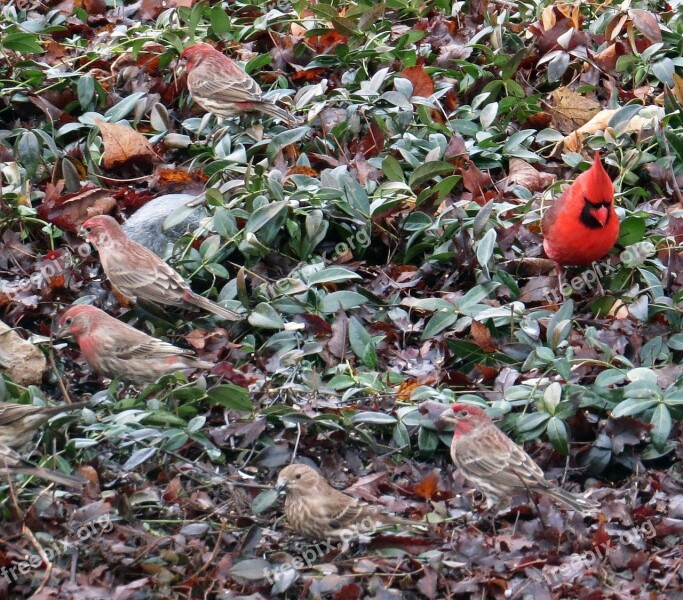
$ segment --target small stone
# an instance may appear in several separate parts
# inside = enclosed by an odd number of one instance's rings
[[[0,372],[8,377],[15,383],[22,385],[40,385],[43,373],[47,364],[45,356],[39,348],[20,337],[18,333],[6,324],[0,320]]]

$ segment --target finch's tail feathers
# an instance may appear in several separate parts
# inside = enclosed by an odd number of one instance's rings
[[[300,121],[296,117],[286,110],[272,103],[263,102],[260,107],[262,112],[270,116],[281,120],[290,126],[296,126],[300,124]]]
[[[583,514],[594,514],[599,508],[599,503],[581,496],[575,495],[559,487],[553,487],[546,490],[547,495],[568,507]]]
[[[84,486],[85,482],[84,478],[65,475],[61,473],[37,467],[29,467],[17,466],[8,469],[10,473],[22,474],[48,480],[68,487],[76,488],[80,488]]]
[[[228,321],[240,321],[244,319],[244,317],[238,313],[229,309],[222,307],[215,303],[200,295],[193,294],[193,295],[186,298],[189,303],[199,308],[210,312]]]

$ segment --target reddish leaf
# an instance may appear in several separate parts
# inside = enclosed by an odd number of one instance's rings
[[[435,472],[431,472],[419,483],[415,486],[414,490],[417,495],[428,500],[433,499],[438,490],[439,481],[439,477]]]
[[[413,84],[413,96],[430,97],[434,92],[434,84],[430,76],[422,65],[416,65],[411,67],[406,68],[399,73],[400,77],[407,79]]]

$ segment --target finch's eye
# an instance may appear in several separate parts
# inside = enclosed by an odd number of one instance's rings
[[[91,233],[92,231],[92,227],[85,227],[84,229],[86,233]]]
[[[73,319],[70,317],[64,321],[65,326],[66,325],[69,326],[73,323]]]
[[[465,417],[469,416],[469,415],[468,411],[464,410],[462,410],[458,412],[458,416],[461,417]]]
[[[301,474],[297,474],[295,477],[295,479],[300,480],[301,478]]]

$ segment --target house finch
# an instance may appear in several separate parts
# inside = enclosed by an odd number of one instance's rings
[[[86,220],[81,228],[89,241],[97,248],[103,269],[110,282],[120,295],[135,303],[138,298],[161,304],[180,307],[193,306],[210,312],[224,319],[234,321],[243,319],[238,313],[223,307],[192,291],[190,287],[179,274],[158,256],[143,246],[130,239],[116,221],[110,216],[101,215]]]
[[[563,266],[572,265],[587,265],[604,257],[614,245],[618,237],[620,225],[614,206],[614,185],[602,166],[599,152],[595,152],[593,165],[586,172],[582,173],[544,213],[541,223],[541,227],[544,238],[544,249],[548,257],[556,262],[559,274]]]
[[[42,407],[33,405],[9,403],[2,402],[0,406],[0,444],[13,449],[18,449],[30,442],[35,431],[55,415],[89,406],[89,402],[78,402],[66,405],[49,407]]]
[[[597,504],[582,497],[576,496],[545,480],[542,470],[522,448],[516,444],[500,430],[496,426],[482,409],[474,405],[455,403],[441,413],[438,422],[453,424],[454,428],[451,450],[451,458],[469,482],[486,496],[489,510],[501,500],[522,493],[537,493],[546,495],[570,508],[583,513],[589,513],[598,508]]]
[[[277,482],[277,491],[286,493],[285,510],[287,521],[298,534],[313,540],[340,540],[344,543],[375,532],[379,526],[396,524],[414,527],[420,523],[381,513],[380,508],[368,504],[332,488],[323,477],[311,467],[303,464],[294,464],[286,467],[280,471]]]
[[[81,487],[85,483],[81,478],[64,475],[58,472],[36,467],[24,459],[12,449],[0,443],[0,467],[6,474],[23,474],[49,480],[70,487]]]
[[[98,308],[87,305],[75,305],[68,309],[60,319],[58,337],[73,336],[76,340],[83,356],[90,366],[102,375],[111,378],[120,377],[134,384],[143,384],[155,381],[163,375],[187,369],[210,369],[214,364],[199,359],[189,352],[150,336],[110,316]]]
[[[260,112],[282,120],[289,125],[295,125],[297,121],[291,114],[263,97],[262,91],[256,81],[245,72],[233,61],[206,43],[197,43],[184,49],[180,56],[180,60],[185,62],[188,73],[188,88],[195,102],[207,111],[219,117],[226,117],[245,112]]]

